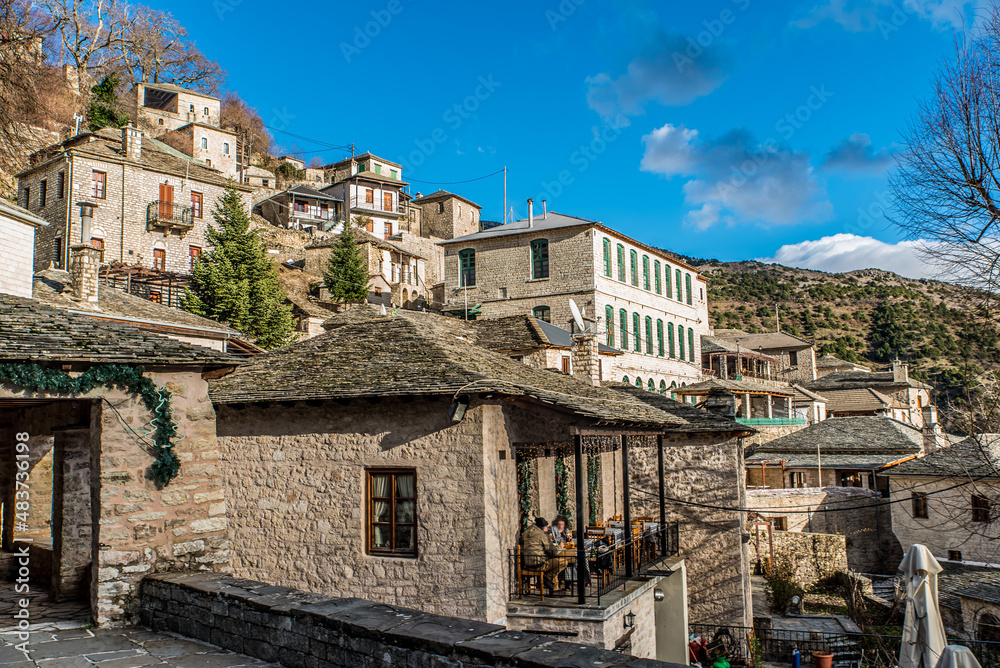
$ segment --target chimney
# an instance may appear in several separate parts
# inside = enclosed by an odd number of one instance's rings
[[[598,387],[601,382],[601,368],[598,349],[598,343],[596,335],[591,333],[585,333],[572,336],[571,351],[572,375],[582,381]]]
[[[130,123],[122,129],[122,150],[125,157],[130,160],[138,162],[141,158],[141,154],[142,132]]]
[[[527,201],[528,211],[528,226],[529,228],[533,227],[533,199],[529,198]]]
[[[897,358],[892,363],[893,382],[902,383],[908,382],[908,368],[907,364],[903,363]]]
[[[547,217],[547,200],[543,199],[542,203],[543,205],[543,214],[542,218],[544,221]]]
[[[71,247],[70,258],[70,275],[72,294],[72,298],[77,301],[94,303],[98,302],[99,280],[99,271],[101,255],[101,250],[89,244],[78,244]]]
[[[932,405],[922,407],[923,425],[922,429],[924,454],[929,454],[937,450],[947,446],[946,438],[937,421],[937,416],[936,407]]]
[[[737,410],[737,404],[735,395],[721,388],[713,388],[709,393],[705,401],[705,408],[709,412],[724,418],[735,419]]]

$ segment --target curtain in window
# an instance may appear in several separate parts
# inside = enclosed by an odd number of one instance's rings
[[[371,476],[372,513],[373,531],[372,540],[374,548],[391,548],[390,526],[391,520],[391,484],[392,476],[388,474]]]

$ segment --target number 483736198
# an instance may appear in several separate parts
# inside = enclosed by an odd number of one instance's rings
[[[30,466],[29,458],[30,454],[28,441],[30,436],[27,432],[19,432],[15,434],[16,446],[16,463],[17,467],[16,480],[15,505],[16,526],[23,529],[27,527],[28,513],[30,506],[30,490],[27,482]]]

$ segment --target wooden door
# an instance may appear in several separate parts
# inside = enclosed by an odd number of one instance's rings
[[[159,184],[159,218],[173,219],[173,186],[166,184]]]
[[[383,211],[393,211],[393,196],[391,192],[384,192],[383,195]]]

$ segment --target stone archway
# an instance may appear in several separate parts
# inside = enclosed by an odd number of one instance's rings
[[[980,641],[996,642],[1000,642],[1000,619],[992,613],[986,612],[980,616],[976,626],[976,639]]]

